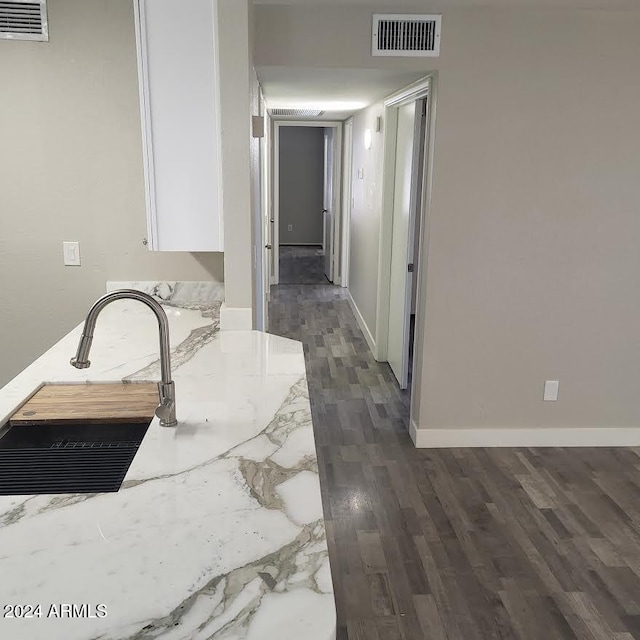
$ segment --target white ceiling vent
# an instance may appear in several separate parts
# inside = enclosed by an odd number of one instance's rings
[[[296,117],[317,117],[323,115],[324,111],[320,110],[300,109],[275,108],[271,110],[271,115],[277,117],[293,116]]]
[[[48,30],[46,6],[46,0],[0,0],[0,39],[48,41]]]
[[[372,44],[372,56],[439,57],[441,28],[441,15],[387,14],[373,14]]]

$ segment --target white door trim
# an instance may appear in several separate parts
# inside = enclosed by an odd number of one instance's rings
[[[350,225],[352,201],[352,175],[353,153],[353,118],[349,118],[344,125],[343,148],[344,146],[344,158],[342,168],[342,228],[340,262],[340,283],[343,288],[348,288],[350,251]]]
[[[273,180],[272,250],[273,270],[272,284],[279,284],[279,177],[280,127],[295,126],[330,128],[336,129],[334,173],[334,237],[333,248],[334,282],[338,285],[342,276],[338,268],[341,244],[340,242],[342,217],[341,212],[342,150],[342,121],[295,120],[273,120],[274,129],[273,144],[274,153],[272,170]]]
[[[398,109],[411,108],[413,117],[413,128],[411,132],[411,159],[410,192],[408,223],[404,238],[406,242],[406,251],[401,266],[394,262],[394,252],[392,248],[390,260],[390,285],[389,289],[390,301],[388,308],[388,323],[390,331],[392,324],[392,318],[398,319],[394,314],[400,312],[402,316],[402,333],[400,361],[398,363],[398,353],[393,353],[390,345],[391,335],[387,334],[387,359],[402,390],[407,389],[409,378],[409,361],[410,321],[413,287],[415,277],[408,269],[409,264],[420,265],[414,252],[416,224],[421,217],[421,196],[422,176],[417,174],[416,169],[422,169],[425,129],[423,126],[426,114],[423,110],[428,98],[419,98],[402,104]],[[394,243],[395,232],[399,230],[396,225],[397,207],[397,192],[394,188],[394,202],[391,241],[393,247],[398,248],[398,243]],[[391,302],[394,297],[394,288],[396,295],[403,289],[405,294],[401,304],[397,297]],[[397,282],[397,268],[403,269],[402,284]],[[395,279],[391,287],[394,268],[396,272]],[[396,182],[398,168],[396,163],[395,172]],[[396,132],[401,125],[399,121]],[[399,327],[395,325],[396,332]]]
[[[387,97],[384,101],[385,108],[387,107],[396,106],[428,96],[430,90],[432,85],[433,75],[429,75],[402,89]]]
[[[383,172],[382,197],[382,207],[379,242],[379,259],[375,339],[376,349],[375,358],[379,361],[386,361],[388,344],[390,284],[393,214],[397,117],[397,108],[403,104],[427,97],[429,104],[429,122],[427,126],[427,136],[430,145],[433,137],[429,134],[432,124],[433,76],[430,75],[404,88],[388,97],[384,102]],[[430,180],[423,191],[423,207],[419,213],[422,217],[424,229],[428,226],[428,208],[430,201]],[[420,272],[426,272],[427,250],[423,247],[425,236],[423,232],[419,245],[418,263]],[[431,150],[425,152],[424,175],[431,171]],[[417,279],[418,295],[419,300],[422,277],[419,272]],[[414,357],[414,371],[418,358]],[[421,331],[421,327],[416,327],[416,332]],[[425,187],[425,175],[422,180]]]
[[[259,157],[260,191],[261,205],[254,235],[255,245],[256,279],[261,278],[260,293],[262,295],[261,306],[262,313],[257,323],[259,329],[267,333],[269,324],[269,316],[268,312],[270,296],[271,268],[271,253],[268,249],[270,226],[267,222],[270,218],[269,204],[270,196],[270,131],[271,125],[269,116],[266,110],[263,93],[260,86],[259,91],[260,114],[263,118],[264,126],[263,136],[259,139]]]

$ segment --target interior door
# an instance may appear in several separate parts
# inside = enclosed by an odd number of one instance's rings
[[[257,167],[251,167],[258,175],[251,175],[252,203],[252,225],[255,229],[253,253],[254,257],[254,276],[255,280],[254,295],[254,301],[255,313],[254,328],[260,331],[266,331],[266,308],[264,284],[264,262],[262,258],[264,253],[263,214],[263,177],[262,168],[263,156],[261,139],[252,138],[251,142],[252,146],[251,152],[256,154],[257,160]]]
[[[268,115],[265,115],[265,136],[261,139],[260,150],[260,163],[262,175],[262,254],[263,298],[262,314],[263,322],[263,331],[269,331],[269,314],[270,288],[272,276],[272,246],[273,240],[272,236],[271,209],[272,204],[271,185],[271,121]]]
[[[419,163],[419,144],[414,143],[420,130],[421,121],[416,108],[423,102],[412,102],[398,108],[395,166],[390,293],[389,324],[387,358],[401,388],[405,389],[408,385],[409,361],[410,311],[413,275],[409,267],[413,260],[413,240],[417,200],[417,186],[418,180],[416,167]]]
[[[334,190],[334,140],[335,132],[333,128],[328,127],[324,129],[324,183],[323,206],[323,236],[324,270],[325,274],[329,281],[333,282],[334,277],[333,270],[333,264],[334,210],[333,198]]]

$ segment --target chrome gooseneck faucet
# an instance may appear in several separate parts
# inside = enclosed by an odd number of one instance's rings
[[[170,348],[168,320],[165,312],[159,303],[147,294],[136,290],[123,289],[114,291],[103,296],[97,300],[88,312],[76,355],[70,362],[75,367],[79,369],[88,368],[91,364],[88,358],[93,338],[94,329],[98,315],[109,303],[119,299],[131,299],[139,301],[147,305],[155,314],[158,320],[160,339],[161,382],[158,383],[159,396],[160,402],[155,412],[160,421],[161,426],[170,427],[177,425],[175,402],[175,385],[171,378]]]

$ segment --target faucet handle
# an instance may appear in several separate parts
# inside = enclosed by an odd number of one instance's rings
[[[175,415],[175,403],[171,400],[167,400],[156,407],[155,414],[160,420],[160,425],[164,427],[171,427],[176,425],[177,421]]]
[[[167,383],[163,382],[159,382],[158,385],[159,396],[160,402],[155,412],[156,416],[160,419],[160,425],[166,427],[172,427],[177,425],[175,402],[175,385],[173,381]]]

